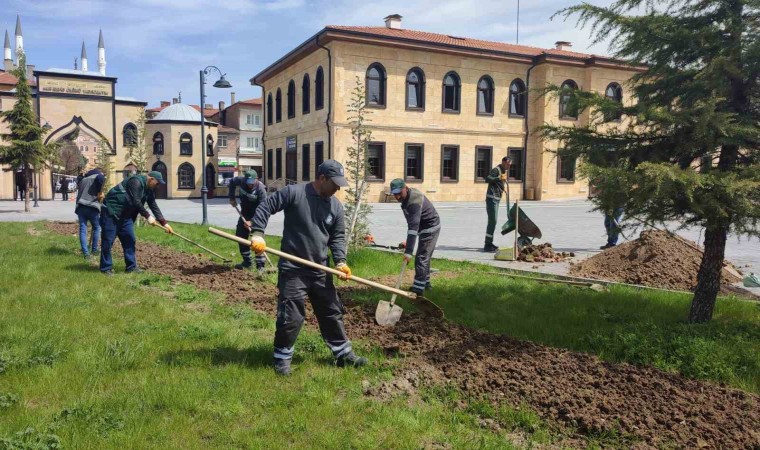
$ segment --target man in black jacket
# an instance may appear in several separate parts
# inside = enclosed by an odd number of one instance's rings
[[[257,178],[257,174],[255,170],[249,170],[244,173],[244,176],[234,178],[229,185],[229,192],[228,196],[231,205],[237,209],[238,205],[236,197],[236,192],[239,188],[240,207],[240,211],[243,217],[238,218],[236,230],[236,236],[248,239],[251,232],[251,221],[257,208],[267,197],[266,191],[264,185]],[[252,267],[251,251],[250,246],[239,244],[240,253],[243,259],[242,263],[234,265],[236,269],[248,269]],[[261,273],[265,266],[266,260],[264,255],[256,255],[256,268]]]
[[[314,182],[287,186],[270,196],[258,206],[252,221],[253,236],[252,249],[258,254],[263,254],[267,246],[263,238],[270,215],[284,210],[284,227],[281,245],[282,251],[321,265],[328,266],[328,248],[331,252],[335,268],[344,273],[343,280],[351,277],[351,271],[346,262],[346,251],[344,209],[341,202],[333,196],[340,188],[348,186],[342,165],[335,160],[325,160],[318,168],[318,177]],[[346,334],[343,319],[344,309],[333,283],[333,276],[280,257],[278,280],[278,302],[274,348],[274,364],[276,372],[281,375],[289,375],[296,340],[304,321],[306,296],[310,298],[324,340],[332,352],[338,367],[367,365],[367,359],[356,355]]]

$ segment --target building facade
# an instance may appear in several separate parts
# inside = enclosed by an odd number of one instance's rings
[[[327,27],[251,79],[252,83],[261,86],[264,92],[265,145],[264,162],[266,178],[274,185],[313,180],[316,167],[327,157],[346,162],[346,149],[352,145],[349,104],[358,79],[364,85],[372,135],[368,150],[370,201],[385,201],[389,180],[401,177],[435,201],[479,201],[485,198],[485,175],[507,154],[513,158],[508,181],[512,198],[556,199],[588,196],[588,182],[576,176],[576,161],[555,158],[556,143],[542,142],[532,130],[545,123],[584,124],[590,119],[588,113],[579,115],[569,110],[567,102],[534,92],[551,84],[608,93],[621,103],[632,101],[624,86],[635,70],[612,59],[569,51],[569,43],[558,41],[556,49],[543,49],[401,29],[401,16],[388,16],[385,27]]]
[[[81,69],[61,69],[35,70],[33,65],[26,66],[33,95],[32,108],[40,123],[51,130],[43,137],[46,143],[59,141],[76,145],[77,141],[97,142],[97,146],[105,145],[109,148],[114,171],[111,175],[111,183],[117,182],[134,167],[129,158],[128,150],[133,130],[142,110],[148,104],[132,98],[116,96],[116,78],[106,75],[105,45],[101,31],[98,44],[98,71],[89,71],[84,43],[81,50]],[[18,55],[24,52],[20,17],[16,19],[16,48],[11,50],[9,40],[5,42],[3,71],[0,75],[3,81],[0,85],[0,111],[6,111],[13,108],[17,100],[15,92],[16,79],[10,72],[18,65]],[[51,170],[45,169],[37,172],[33,181],[37,186],[38,198],[44,200],[52,198],[56,180]],[[13,168],[3,167],[0,171],[0,199],[13,199],[15,187]],[[0,123],[0,133],[6,133],[10,130],[6,123]],[[94,153],[88,153],[88,166],[90,158],[94,161]]]
[[[263,165],[263,149],[262,145],[263,133],[262,106],[260,98],[237,101],[223,109],[221,122],[224,126],[238,130],[238,139],[239,145],[237,155],[238,172],[241,173],[249,169],[255,169],[263,179],[262,171]]]

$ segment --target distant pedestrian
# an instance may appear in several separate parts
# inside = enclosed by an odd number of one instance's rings
[[[96,168],[88,172],[82,179],[79,184],[79,188],[77,194],[75,211],[79,220],[79,237],[81,250],[85,258],[89,260],[91,256],[98,253],[100,235],[101,233],[100,218],[101,204],[104,199],[103,189],[105,182],[105,177],[100,169]],[[87,234],[87,227],[88,221],[92,227],[92,237],[90,245],[88,245]]]
[[[23,171],[16,172],[16,188],[18,192],[20,201],[25,201],[26,192],[27,188],[27,182],[26,177]]]
[[[510,156],[504,156],[500,164],[493,168],[485,179],[488,184],[486,195],[486,210],[488,218],[487,227],[485,238],[484,252],[496,252],[499,248],[493,244],[493,239],[498,217],[498,212],[500,201],[502,196],[506,191],[506,196],[507,208],[510,204],[509,191],[505,189],[509,171],[512,162]]]
[[[424,289],[431,289],[430,276],[430,267],[433,253],[441,228],[439,215],[432,204],[422,192],[416,189],[408,188],[402,179],[394,179],[390,185],[391,193],[400,204],[408,225],[407,238],[405,245],[405,252],[403,256],[406,264],[412,259],[415,245],[419,239],[415,260],[415,277],[411,291],[418,295],[422,295]]]
[[[604,223],[607,235],[607,243],[599,248],[603,250],[616,246],[619,236],[621,232],[620,227],[620,221],[622,218],[624,209],[619,207],[613,210],[611,214],[605,214]]]
[[[60,183],[62,196],[62,200],[64,201],[68,201],[69,185],[69,179],[66,177],[62,177]]]

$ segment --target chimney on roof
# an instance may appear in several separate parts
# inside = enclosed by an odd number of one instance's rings
[[[35,65],[28,64],[27,67],[27,77],[28,79],[32,79],[33,78],[33,74],[35,69]]]
[[[213,106],[210,104],[204,104],[204,109],[211,110],[209,109],[213,109]]]
[[[231,97],[231,105],[236,103],[235,93],[234,91],[230,93]]]
[[[388,16],[383,19],[385,23],[386,28],[393,29],[401,29],[401,26],[402,16],[397,14],[393,14]]]
[[[556,41],[555,44],[555,49],[560,50],[568,51],[572,48],[572,43],[568,41]]]
[[[225,108],[225,102],[223,101],[219,101],[218,105],[219,109],[219,111],[223,111]]]
[[[164,100],[160,101],[160,107],[163,108],[167,107],[172,103],[168,101],[162,101]]]
[[[177,104],[178,102],[178,98],[172,98],[172,104]]]

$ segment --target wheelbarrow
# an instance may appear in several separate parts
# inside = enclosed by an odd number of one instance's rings
[[[519,209],[518,232],[518,238],[517,240],[518,248],[522,248],[528,245],[531,245],[533,239],[539,239],[542,237],[542,233],[535,223],[527,215],[522,208],[519,208],[517,203],[515,203],[508,212],[508,220],[502,227],[501,234],[505,235],[515,230],[515,223],[516,213]]]

